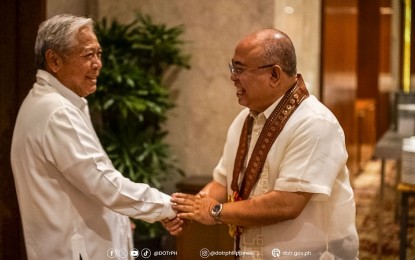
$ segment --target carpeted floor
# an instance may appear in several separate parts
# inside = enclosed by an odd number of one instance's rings
[[[360,259],[399,259],[399,232],[400,228],[399,221],[399,211],[397,207],[399,197],[396,193],[395,187],[396,165],[392,160],[386,163],[384,194],[383,203],[380,203],[380,169],[381,165],[380,161],[374,160],[367,163],[361,173],[353,179],[353,185],[357,209],[356,223],[359,235],[360,243]],[[415,227],[414,223],[415,211],[415,199],[411,197],[410,204],[410,224],[408,230],[408,238],[407,259],[415,259]],[[377,248],[380,243],[382,248]]]

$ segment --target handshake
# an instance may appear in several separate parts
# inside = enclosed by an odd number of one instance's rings
[[[166,219],[161,221],[164,227],[168,230],[171,235],[176,236],[180,235],[183,231],[187,221],[195,221],[207,225],[213,225],[218,223],[214,218],[211,212],[215,205],[220,203],[214,199],[210,197],[204,192],[201,192],[196,195],[187,194],[181,193],[174,193],[171,198],[172,208],[178,212],[175,218],[171,219]]]

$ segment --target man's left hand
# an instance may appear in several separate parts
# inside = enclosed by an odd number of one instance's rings
[[[177,217],[181,219],[186,219],[191,220],[207,225],[212,225],[216,224],[216,223],[211,214],[211,209],[219,202],[209,197],[206,193],[200,193],[196,195],[193,195],[181,193],[173,193],[171,201],[173,204],[172,208],[178,211]]]

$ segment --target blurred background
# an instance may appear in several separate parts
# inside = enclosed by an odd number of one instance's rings
[[[233,119],[242,108],[237,101],[227,65],[232,57],[235,46],[242,37],[251,32],[263,28],[276,28],[285,32],[291,37],[297,52],[298,72],[302,74],[311,93],[323,102],[336,115],[345,131],[352,180],[356,179],[374,157],[377,144],[385,132],[408,130],[405,134],[414,135],[412,111],[405,113],[412,119],[399,129],[399,112],[396,101],[399,96],[411,96],[415,88],[415,67],[414,14],[404,17],[409,7],[414,5],[414,0],[372,0],[368,1],[348,0],[219,0],[205,1],[183,0],[89,0],[15,0],[2,2],[0,10],[0,102],[0,181],[1,196],[0,207],[0,256],[4,259],[25,259],[24,247],[17,202],[10,165],[10,144],[14,123],[19,106],[33,84],[35,73],[33,48],[38,26],[44,20],[57,14],[68,13],[87,16],[99,21],[104,18],[122,23],[130,23],[138,12],[149,15],[154,22],[171,26],[184,26],[182,51],[190,56],[190,69],[171,70],[163,79],[176,106],[169,111],[163,128],[167,131],[166,141],[185,176],[177,176],[163,183],[163,189],[167,194],[178,190],[195,191],[211,178],[212,171],[221,155],[227,129]],[[409,31],[409,38],[403,37]]]

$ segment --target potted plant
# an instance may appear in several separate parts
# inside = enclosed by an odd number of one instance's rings
[[[99,84],[96,93],[88,97],[94,124],[103,146],[116,169],[135,182],[146,183],[151,186],[162,190],[162,183],[169,177],[175,178],[172,174],[183,175],[170,151],[164,139],[167,133],[162,127],[167,118],[167,111],[175,106],[169,95],[169,91],[162,78],[171,67],[180,68],[189,68],[189,56],[184,54],[181,49],[183,42],[180,37],[184,31],[183,26],[168,27],[163,24],[154,24],[149,16],[138,14],[130,24],[122,24],[114,20],[110,22],[105,18],[98,22],[96,26],[96,33],[103,50],[102,60],[103,66],[100,73]],[[135,240],[156,239],[162,236],[164,230],[159,223],[151,224],[135,220],[136,227]]]

